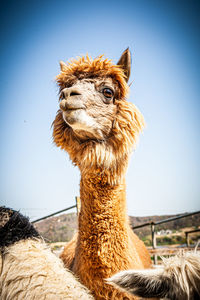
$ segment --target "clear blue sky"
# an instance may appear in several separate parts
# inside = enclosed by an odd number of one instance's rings
[[[132,156],[127,176],[127,189],[128,211],[129,215],[145,215],[181,213],[200,209],[200,117],[200,87],[199,83],[200,67],[200,1],[157,0],[105,1],[18,1],[1,2],[0,20],[1,24],[0,55],[1,68],[0,87],[0,136],[1,140],[0,157],[0,204],[17,209],[34,219],[74,204],[74,197],[79,194],[79,171],[71,165],[67,155],[52,144],[51,132],[51,124],[58,108],[58,91],[54,79],[59,71],[59,59],[66,60],[88,52],[92,57],[103,54],[116,62],[125,48],[129,46],[133,56],[132,74],[130,81],[134,80],[131,87],[130,100],[137,105],[144,115],[147,125],[136,152]]]

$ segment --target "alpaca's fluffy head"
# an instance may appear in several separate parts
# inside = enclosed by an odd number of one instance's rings
[[[186,252],[167,259],[163,258],[163,265],[159,268],[155,269],[139,270],[140,271],[134,270],[124,271],[117,274],[107,280],[107,282],[122,289],[140,297],[149,298],[153,297],[164,298],[174,300],[184,300],[199,299],[200,295],[200,254],[196,252]]]
[[[1,249],[5,249],[3,248],[11,245],[18,241],[30,238],[37,238],[39,237],[39,233],[37,232],[33,226],[29,221],[29,219],[18,212],[9,208],[4,207],[0,207],[0,245]]]
[[[60,147],[68,152],[73,162],[83,169],[86,166],[93,166],[107,168],[111,167],[113,170],[118,160],[118,165],[123,164],[122,161],[126,161],[127,157],[134,147],[138,134],[142,130],[144,123],[143,117],[136,107],[125,100],[128,92],[128,85],[127,83],[130,72],[130,53],[128,48],[122,55],[117,65],[106,59],[101,56],[93,60],[87,56],[74,60],[67,64],[61,62],[61,72],[57,77],[57,81],[60,88],[60,109],[53,124],[54,129],[53,134],[54,141],[58,147]]]

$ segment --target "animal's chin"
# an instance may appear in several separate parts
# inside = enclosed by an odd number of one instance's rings
[[[92,118],[86,114],[84,110],[78,109],[74,110],[70,110],[63,112],[63,118],[67,125],[70,126],[76,136],[82,140],[94,139],[99,140],[104,140],[104,138],[103,134],[100,129],[96,126],[94,125],[98,125]]]
[[[79,118],[80,112],[78,112],[82,109],[71,109],[66,111],[65,111],[62,113],[64,121],[71,127],[74,125],[76,125],[78,123],[79,123],[80,116]]]

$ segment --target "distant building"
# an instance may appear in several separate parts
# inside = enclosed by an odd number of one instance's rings
[[[162,235],[168,235],[172,234],[172,230],[166,229],[168,230],[161,230],[157,232],[157,235],[161,236]]]

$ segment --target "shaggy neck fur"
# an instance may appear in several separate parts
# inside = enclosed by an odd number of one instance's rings
[[[81,176],[80,188],[81,204],[81,210],[79,216],[79,224],[78,239],[76,249],[76,253],[72,269],[81,279],[84,284],[88,286],[90,290],[94,293],[96,299],[124,299],[136,299],[131,296],[116,290],[109,286],[107,286],[103,279],[120,270],[131,268],[143,269],[145,264],[142,261],[137,247],[131,240],[131,231],[127,214],[126,204],[125,179],[121,177],[121,182],[113,185],[108,183],[109,174],[105,171],[101,173],[100,171],[93,172],[89,171]],[[139,239],[134,241],[139,246]],[[104,298],[100,297],[102,289]]]
[[[77,261],[80,262],[85,256],[90,257],[88,265],[94,261],[98,262],[98,271],[102,268],[101,272],[103,272],[102,276],[110,272],[113,266],[113,262],[117,259],[117,253],[127,258],[127,253],[130,249],[128,231],[129,226],[126,208],[125,181],[123,180],[120,184],[112,185],[108,184],[105,173],[103,175],[100,173],[89,173],[81,178],[80,186],[81,204],[81,209],[79,217],[79,242],[77,250],[81,252],[77,256]],[[89,240],[90,242],[90,247],[89,248],[85,246]],[[138,260],[138,266],[140,266],[139,258]],[[128,265],[130,262],[128,259],[127,261]],[[136,254],[136,262],[138,256]]]

